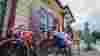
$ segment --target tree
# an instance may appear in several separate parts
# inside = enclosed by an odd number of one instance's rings
[[[92,35],[97,39],[100,40],[100,32],[94,31],[93,33],[92,31]]]
[[[86,50],[91,50],[92,48],[91,44],[93,40],[93,39],[89,32],[90,32],[89,28],[88,27],[89,25],[87,21],[84,26],[85,26],[84,33],[84,42],[85,42],[87,46]]]

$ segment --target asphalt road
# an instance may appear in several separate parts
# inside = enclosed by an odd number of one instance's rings
[[[72,50],[72,56],[100,56],[100,52],[96,50],[86,51],[84,49],[74,48]],[[52,54],[48,54],[48,56],[55,56],[55,54],[53,52]],[[64,56],[62,55],[58,54],[60,55],[57,56]]]
[[[86,51],[83,49],[78,50],[80,49],[72,49],[72,51],[73,55],[71,56],[100,56],[100,52],[96,50]]]

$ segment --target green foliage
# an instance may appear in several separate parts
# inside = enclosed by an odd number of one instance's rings
[[[100,32],[92,32],[92,34],[95,38],[96,36],[96,39],[100,39]]]

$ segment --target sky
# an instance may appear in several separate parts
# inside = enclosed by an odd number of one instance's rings
[[[84,30],[84,23],[87,22],[89,23],[89,27],[90,31],[91,32],[95,30],[100,32],[100,16],[83,16],[85,17],[81,17],[80,20],[81,30]]]

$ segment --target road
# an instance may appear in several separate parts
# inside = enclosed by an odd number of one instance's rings
[[[72,48],[72,56],[100,56],[100,52],[95,49],[96,50],[86,51],[83,49],[76,48]],[[52,54],[48,54],[48,56],[55,56],[55,53],[50,53]],[[64,56],[62,55],[58,54],[60,55],[57,56]]]
[[[81,49],[77,48],[78,49],[75,48],[73,49],[72,50],[72,56],[100,56],[100,52],[96,49],[89,51],[85,51],[82,47]]]

